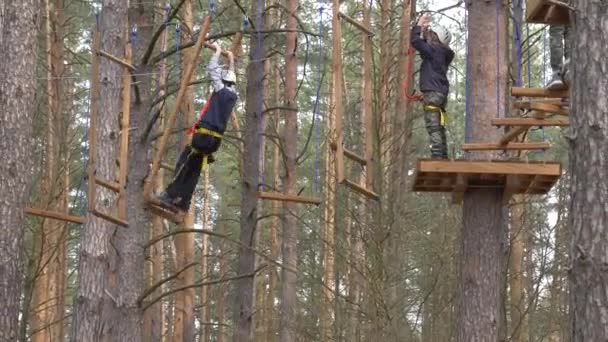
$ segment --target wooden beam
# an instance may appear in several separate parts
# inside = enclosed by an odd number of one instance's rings
[[[95,209],[89,211],[96,216],[107,221],[111,222],[111,223],[119,225],[123,227],[128,228],[128,222],[119,218],[99,211]]]
[[[121,192],[120,191],[120,187],[119,183],[105,180],[98,177],[94,177],[95,179],[95,183],[104,187],[117,193]]]
[[[364,166],[368,163],[367,162],[365,158],[359,155],[352,151],[342,147],[343,155],[346,157]],[[331,146],[332,150],[337,151],[337,146],[334,142],[330,143],[330,148]]]
[[[65,213],[57,212],[36,208],[25,208],[25,213],[31,215],[37,216],[45,218],[52,219],[69,222],[79,224],[83,224],[87,222],[85,217],[70,215]]]
[[[531,97],[554,98],[569,98],[569,90],[551,90],[543,88],[535,88],[515,87],[511,87],[511,95],[517,97]]]
[[[535,150],[548,149],[552,146],[547,142],[510,142],[505,145],[494,143],[471,143],[462,145],[462,150],[469,151],[478,151],[501,150]]]
[[[493,126],[525,126],[529,127],[542,126],[557,126],[562,127],[569,126],[569,120],[559,119],[548,119],[526,118],[499,118],[490,120]]]
[[[536,175],[557,176],[561,175],[561,163],[537,162],[507,161],[496,160],[492,161],[462,160],[448,160],[426,159],[419,159],[417,172],[442,173],[457,173],[510,175],[508,174],[521,175]]]
[[[351,181],[347,179],[344,179],[341,183],[352,189],[352,190],[361,194],[362,195],[366,196],[366,197],[374,200],[378,200],[379,199],[379,195],[374,192],[363,187],[358,184]]]
[[[358,21],[351,17],[341,12],[338,13],[339,17],[343,19],[361,31],[369,36],[374,36],[374,34],[369,28],[358,22]]]
[[[512,127],[500,140],[500,145],[505,145],[509,143],[511,141],[516,138],[521,134],[525,132],[529,129],[529,126],[515,126],[517,127]]]
[[[154,214],[170,221],[176,224],[180,224],[184,221],[185,214],[184,212],[178,211],[175,212],[162,206],[160,206],[150,202],[148,202],[148,209]]]
[[[303,196],[297,195],[293,195],[285,194],[277,192],[258,192],[257,195],[258,198],[264,200],[269,200],[289,202],[320,205],[322,202],[320,198],[314,197]]]
[[[176,122],[177,113],[187,91],[203,45],[210,27],[210,16],[205,16],[201,23],[201,28],[196,42],[194,48],[194,58],[187,66],[176,98],[174,106],[168,117],[167,122],[160,140],[158,149],[154,157],[150,174],[146,179],[144,187],[144,197],[149,200],[155,185],[157,176],[160,169],[160,165],[162,158],[165,154],[168,147],[168,141]]]
[[[112,55],[104,51],[100,50],[99,49],[98,54],[101,56],[105,57],[110,60],[130,70],[131,71],[135,71],[136,69],[130,62],[119,58]]]
[[[122,100],[121,129],[119,157],[119,171],[118,175],[119,195],[117,206],[117,211],[118,217],[122,220],[127,221],[127,195],[126,191],[128,175],[128,162],[129,158],[128,154],[129,140],[130,114],[131,98],[131,82],[132,78],[130,72],[124,69],[123,78]],[[128,63],[132,63],[132,51],[131,46],[128,42],[125,48],[125,59]]]
[[[514,104],[515,108],[525,109],[548,113],[552,113],[565,116],[569,116],[569,111],[561,106],[556,104],[541,102],[522,102]]]

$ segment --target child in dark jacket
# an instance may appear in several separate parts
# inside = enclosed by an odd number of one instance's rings
[[[183,211],[188,211],[194,191],[199,179],[203,164],[207,159],[211,159],[213,154],[219,149],[222,137],[237,100],[237,94],[235,89],[236,77],[234,70],[234,58],[231,52],[227,51],[231,67],[224,71],[219,65],[219,60],[222,50],[217,44],[213,44],[215,52],[208,65],[208,74],[211,80],[214,90],[206,109],[199,119],[192,127],[193,136],[191,144],[185,147],[178,160],[175,170],[174,178],[163,193],[157,198],[160,202],[171,208],[176,208]]]
[[[421,54],[422,62],[420,69],[420,90],[423,94],[426,128],[430,136],[431,152],[431,158],[448,159],[448,152],[444,122],[445,118],[447,101],[449,90],[449,82],[447,76],[448,68],[454,57],[454,52],[448,47],[452,35],[444,27],[437,25],[430,26],[430,16],[424,14],[412,29],[411,36],[411,44]]]

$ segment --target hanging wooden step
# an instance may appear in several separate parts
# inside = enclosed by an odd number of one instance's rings
[[[567,5],[563,1],[543,0],[528,0],[526,8],[526,18],[527,22],[532,23],[555,25],[570,25],[570,11]]]
[[[128,228],[129,225],[127,221],[113,215],[108,214],[100,211],[98,210],[90,210],[91,213],[97,217],[112,223],[123,227]]]
[[[527,150],[545,150],[550,148],[552,146],[547,142],[510,142],[507,144],[503,145],[496,143],[471,143],[462,145],[462,150],[469,151],[479,151],[502,150],[518,150],[522,151]]]
[[[515,126],[534,127],[538,126],[541,127],[552,126],[565,127],[570,125],[569,120],[565,119],[549,119],[527,118],[498,118],[490,120],[493,126]]]
[[[366,188],[358,184],[347,179],[343,179],[340,183],[345,185],[354,191],[362,195],[374,200],[379,200],[379,195],[373,191]]]
[[[531,110],[539,112],[557,114],[557,115],[568,116],[570,111],[563,106],[556,104],[540,102],[522,102],[518,103],[514,103],[514,107],[520,109]]]
[[[257,195],[258,198],[264,200],[269,200],[289,202],[293,202],[298,203],[320,205],[322,202],[320,198],[314,197],[297,195],[293,195],[285,194],[278,192],[258,192]]]
[[[43,209],[35,208],[25,208],[25,213],[27,214],[55,220],[64,221],[78,224],[82,224],[86,223],[86,218],[81,216],[75,216],[60,212],[51,211]]]
[[[170,206],[166,204],[161,202],[154,198],[151,198],[146,200],[148,208],[152,213],[170,221],[176,224],[181,224],[184,220],[186,212],[183,211],[173,206]]]
[[[419,159],[416,168],[413,190],[420,192],[433,192],[464,193],[467,189],[484,188],[503,188],[513,194],[547,194],[561,175],[561,164],[557,162],[507,161],[501,160],[486,161],[478,160],[451,160]]]
[[[516,126],[514,127],[513,127],[507,132],[503,135],[499,141],[499,144],[504,146],[510,142],[515,139],[521,134],[527,131],[530,127],[531,126]]]
[[[511,87],[511,95],[515,97],[526,97],[549,98],[569,98],[569,90],[551,90],[543,88],[535,88],[515,87]]]

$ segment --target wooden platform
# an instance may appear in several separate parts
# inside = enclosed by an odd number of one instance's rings
[[[569,8],[563,5],[563,1],[539,0],[528,0],[526,8],[526,21],[529,23],[534,23],[554,25],[570,25],[569,14]]]
[[[418,159],[413,190],[420,192],[434,192],[465,193],[467,189],[482,188],[504,188],[506,193],[513,194],[546,194],[553,186],[561,175],[561,164],[556,162],[542,162],[508,161],[497,160],[493,161],[471,160],[452,160]]]

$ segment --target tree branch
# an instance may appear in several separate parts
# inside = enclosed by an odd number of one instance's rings
[[[192,262],[177,272],[170,276],[163,279],[162,279],[145,291],[137,300],[138,306],[140,306],[144,299],[147,297],[164,284],[178,277],[184,272],[188,269],[194,266],[200,264],[197,262]]]
[[[242,279],[247,278],[254,277],[257,272],[266,267],[266,265],[262,265],[251,273],[232,277],[228,278],[224,278],[212,281],[204,282],[199,282],[194,284],[176,288],[170,291],[164,293],[158,296],[143,306],[142,311],[146,310],[157,302],[163,298],[176,293],[182,291],[192,288],[214,285]]]

